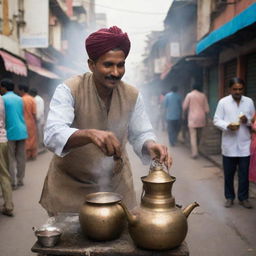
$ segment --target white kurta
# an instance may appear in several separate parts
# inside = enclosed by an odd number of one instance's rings
[[[242,96],[239,106],[230,94],[229,95],[221,99],[218,104],[214,117],[214,125],[218,127],[218,128],[222,130],[222,155],[230,157],[245,157],[250,155],[250,150],[251,136],[249,128],[250,122],[255,112],[254,104],[252,100],[248,97]],[[245,114],[248,120],[248,124],[240,124],[238,131],[230,131],[227,127],[230,123],[239,121],[239,114]]]
[[[59,156],[64,156],[69,152],[63,152],[63,149],[68,139],[77,129],[76,128],[72,128],[69,126],[73,123],[74,117],[74,100],[71,93],[70,88],[64,84],[60,84],[56,89],[50,104],[50,110],[48,114],[47,122],[45,128],[44,138],[44,142],[47,148]],[[156,141],[156,137],[153,131],[153,129],[145,109],[143,101],[141,94],[139,94],[129,125],[128,139],[137,155],[141,158],[144,163],[148,163],[149,158],[142,155],[142,149],[144,142],[148,140],[152,140]]]

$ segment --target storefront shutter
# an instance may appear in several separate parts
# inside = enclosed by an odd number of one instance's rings
[[[208,120],[206,127],[204,127],[203,132],[202,138],[199,147],[199,149],[201,153],[207,156],[210,155],[216,155],[220,154],[221,144],[221,134],[220,130],[216,128],[213,124],[212,119],[215,113],[216,108],[219,98],[218,89],[219,91],[218,74],[218,66],[214,66],[209,68],[208,73],[208,101],[209,103],[211,120]]]
[[[209,69],[208,86],[208,98],[210,110],[210,115],[212,118],[215,112],[219,97],[218,96],[218,90],[219,86],[218,81],[218,66],[214,66]]]
[[[229,94],[229,80],[237,76],[237,60],[235,59],[226,63],[225,62],[224,69],[224,94],[225,96]]]
[[[256,53],[249,55],[247,59],[246,76],[246,96],[250,97],[251,98],[256,102]]]

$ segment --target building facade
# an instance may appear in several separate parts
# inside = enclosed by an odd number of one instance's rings
[[[4,0],[0,2],[0,79],[7,78],[11,78],[16,85],[24,83],[37,89],[46,102],[46,112],[53,93],[57,85],[68,77],[86,71],[86,55],[84,47],[84,39],[95,26],[94,0],[87,1],[77,0],[11,0],[13,1]]]
[[[208,125],[205,130],[205,135],[201,145],[201,152],[208,154],[220,154],[220,132],[212,125],[212,118],[215,112],[218,100],[229,93],[228,88],[228,82],[230,78],[237,76],[243,78],[246,83],[246,95],[256,101],[256,14],[256,0],[212,0],[206,1],[202,0],[192,1],[174,0],[167,13],[165,21],[165,29],[162,33],[166,39],[163,44],[162,36],[155,40],[155,45],[161,45],[162,56],[165,56],[166,68],[159,75],[162,87],[168,91],[171,85],[175,84],[179,86],[180,92],[184,97],[191,88],[193,82],[201,83],[203,86],[203,90],[207,95],[210,107],[210,112]]]

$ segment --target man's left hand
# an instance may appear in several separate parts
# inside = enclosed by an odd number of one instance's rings
[[[241,115],[243,116],[240,116],[240,122],[244,124],[246,124],[248,121],[247,117],[245,115]]]
[[[160,163],[164,163],[167,167],[168,168],[170,168],[172,164],[172,159],[168,152],[167,146],[159,144],[153,141],[148,141],[146,142],[145,143],[143,148],[147,151],[147,153],[150,155],[151,159],[155,159],[159,160]]]

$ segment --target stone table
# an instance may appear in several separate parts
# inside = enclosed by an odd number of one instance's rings
[[[187,245],[185,241],[177,248],[170,250],[163,251],[159,251],[143,250],[136,247],[133,242],[128,233],[127,227],[119,239],[114,240],[106,242],[97,242],[89,240],[83,236],[82,231],[81,233],[78,217],[78,215],[74,214],[61,214],[60,216],[54,217],[49,218],[43,226],[54,226],[62,229],[63,233],[60,240],[57,245],[51,248],[42,247],[37,241],[34,245],[31,250],[39,256],[53,256],[57,255],[62,256],[189,256],[189,251]]]

